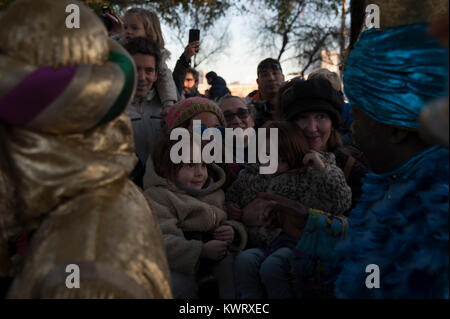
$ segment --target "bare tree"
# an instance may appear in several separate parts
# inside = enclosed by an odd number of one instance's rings
[[[192,28],[196,28],[200,29],[200,52],[193,58],[193,67],[195,68],[205,61],[213,61],[217,59],[222,55],[225,54],[230,42],[230,36],[228,24],[224,23],[223,19],[218,18],[215,24],[211,26],[203,27],[201,25],[195,17],[185,16],[185,18],[171,28],[170,33],[171,38],[177,42],[181,52],[188,43],[188,30]]]
[[[226,53],[228,47],[230,42],[230,35],[228,26],[211,30],[204,38],[201,42],[201,50],[198,55],[194,56],[194,69],[203,62],[207,61],[211,62],[216,60],[222,55]]]
[[[260,22],[257,26],[256,45],[263,50],[270,52],[282,62],[293,60],[298,62],[300,75],[304,76],[306,72],[322,59],[322,51],[329,52],[333,50],[345,51],[345,18],[346,12],[343,13],[344,17],[339,15],[344,7],[345,0],[252,0],[248,11],[257,14]]]
[[[164,23],[170,27],[169,35],[180,47],[182,52],[188,43],[188,29],[201,29],[201,49],[198,55],[194,56],[194,68],[206,60],[212,61],[224,54],[229,42],[229,37],[228,28],[219,23],[232,6],[237,4],[240,0],[137,0],[82,0],[98,13],[101,13],[102,7],[106,5],[111,7],[121,15],[125,9],[132,6],[136,6],[155,10],[159,15],[162,23]],[[12,0],[0,0],[0,4],[3,1],[14,1]]]

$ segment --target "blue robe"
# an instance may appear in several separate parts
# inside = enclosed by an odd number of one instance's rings
[[[316,283],[326,286],[334,276],[337,280],[334,283],[336,298],[448,298],[449,276],[449,150],[435,146],[417,154],[392,172],[380,175],[368,174],[364,180],[363,194],[358,204],[349,215],[347,233],[342,219],[335,218],[328,222],[322,222],[327,218],[324,214],[319,218],[309,218],[305,231],[294,252],[292,260],[292,267],[298,278],[305,275],[305,266],[314,265],[310,261],[315,260],[314,266],[320,265],[321,269],[308,273],[315,276]],[[371,264],[378,265],[380,288],[370,288],[366,287],[366,279],[371,273],[366,273],[366,267]],[[336,230],[335,232],[324,232],[325,227]],[[312,229],[316,230],[308,233]]]

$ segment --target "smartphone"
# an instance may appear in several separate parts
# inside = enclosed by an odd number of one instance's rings
[[[200,30],[198,29],[190,29],[189,32],[189,43],[191,43],[195,41],[199,41],[200,39]]]

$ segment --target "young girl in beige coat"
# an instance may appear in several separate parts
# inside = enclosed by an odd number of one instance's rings
[[[158,219],[162,233],[171,272],[173,294],[175,298],[196,298],[199,278],[204,269],[214,275],[218,282],[219,288],[219,297],[224,298],[234,298],[233,252],[241,251],[245,246],[247,241],[247,235],[244,226],[238,221],[228,220],[225,210],[225,195],[221,188],[225,182],[225,173],[217,164],[194,163],[188,164],[174,164],[170,158],[170,149],[179,141],[171,141],[168,132],[157,144],[151,157],[148,161],[144,178],[144,186],[145,192]],[[195,113],[203,114],[202,111],[210,110],[207,113],[214,117],[215,105],[211,102],[197,101],[194,108],[188,107],[182,108],[181,119],[185,117],[186,110],[191,113],[188,117],[195,117]]]

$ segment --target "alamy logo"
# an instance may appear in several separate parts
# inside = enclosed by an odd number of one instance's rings
[[[67,4],[65,11],[66,13],[70,13],[66,18],[65,23],[67,28],[71,29],[76,28],[80,28],[80,9],[78,5],[74,4],[69,4],[68,6]]]
[[[380,273],[379,266],[375,264],[369,264],[368,266],[367,264],[365,271],[366,273],[370,273],[366,278],[365,284],[368,289],[379,288],[380,288]]]
[[[374,4],[369,4],[366,8],[366,14],[365,25],[367,29],[375,28],[378,29],[380,28],[380,9],[378,5]]]
[[[65,272],[70,274],[66,277],[66,279],[65,283],[67,288],[71,289],[76,288],[80,288],[80,269],[78,265],[74,264],[70,264],[66,266],[65,271]]]
[[[189,130],[182,128],[174,128],[170,134],[170,139],[179,141],[170,149],[170,156],[171,160],[174,164],[183,163],[223,163],[223,155],[225,155],[225,163],[244,163],[245,151],[245,142],[246,138],[248,142],[247,151],[247,163],[257,163],[257,154],[260,165],[260,174],[272,174],[276,172],[278,168],[278,129],[274,128],[270,128],[270,139],[266,138],[266,128],[258,128],[258,143],[256,143],[256,133],[255,129],[251,128],[244,130],[240,128],[225,128],[225,139],[224,144],[222,134],[218,128],[208,128],[202,134],[201,127],[201,121],[193,120],[193,144],[191,148],[191,138]],[[202,148],[202,141],[210,141]],[[266,144],[269,139],[269,145]],[[225,154],[223,148],[225,146]]]

